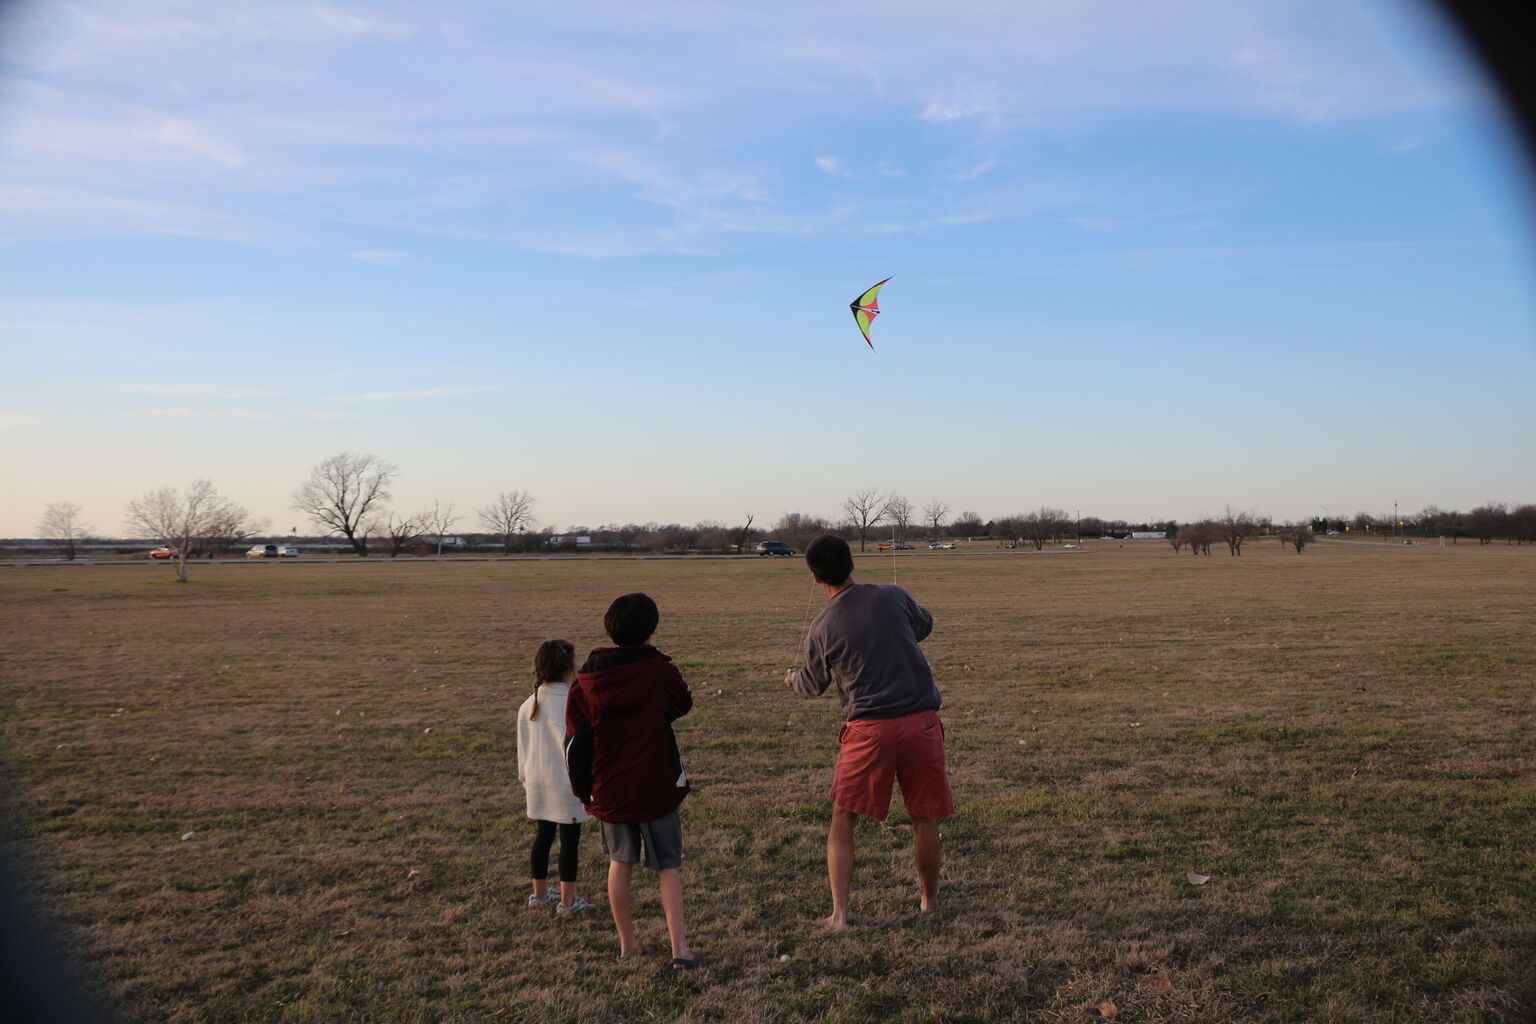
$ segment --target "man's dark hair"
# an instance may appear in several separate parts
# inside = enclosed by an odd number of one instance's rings
[[[632,646],[645,644],[654,633],[660,620],[656,603],[647,594],[636,592],[623,595],[615,599],[609,607],[603,619],[605,631],[615,644],[622,646]]]
[[[832,586],[839,586],[847,580],[853,571],[854,565],[850,547],[844,539],[834,535],[824,535],[813,540],[807,548],[805,557],[807,564],[817,579]]]

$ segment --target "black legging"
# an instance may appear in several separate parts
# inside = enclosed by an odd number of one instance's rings
[[[549,855],[558,828],[560,839],[560,851],[558,865],[559,881],[564,882],[573,882],[577,879],[579,845],[581,829],[581,823],[558,824],[549,821],[536,820],[536,833],[531,852],[531,877],[539,881],[548,877]]]

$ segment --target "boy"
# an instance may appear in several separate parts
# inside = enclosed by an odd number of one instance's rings
[[[579,671],[567,703],[567,737],[590,726],[592,740],[591,797],[586,810],[599,820],[604,849],[609,855],[608,898],[620,942],[620,960],[631,960],[642,954],[632,918],[630,889],[632,870],[643,854],[647,864],[658,872],[660,893],[672,950],[671,968],[682,970],[696,967],[686,941],[680,868],[684,857],[678,809],[689,788],[670,723],[692,709],[691,690],[669,658],[648,643],[660,619],[656,603],[642,592],[617,597],[604,615],[604,628],[616,647],[594,649]]]
[[[848,543],[831,534],[812,541],[804,555],[814,578],[828,596],[828,604],[812,623],[807,637],[804,667],[786,672],[785,684],[800,695],[819,696],[835,681],[846,721],[840,732],[840,750],[830,797],[833,804],[827,858],[833,909],[824,923],[837,930],[847,926],[854,855],[854,832],[860,815],[884,820],[896,780],[912,822],[922,912],[936,908],[943,848],[938,821],[953,815],[954,803],[947,770],[943,727],[937,714],[942,700],[919,644],[932,631],[933,617],[899,586],[854,583],[853,560]]]

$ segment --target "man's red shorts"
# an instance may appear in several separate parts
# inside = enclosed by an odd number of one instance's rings
[[[947,770],[943,726],[936,711],[923,711],[892,719],[862,719],[845,722],[840,731],[840,750],[830,797],[835,806],[879,820],[885,819],[890,805],[893,779],[899,782],[907,813],[916,818],[947,818],[955,812]]]

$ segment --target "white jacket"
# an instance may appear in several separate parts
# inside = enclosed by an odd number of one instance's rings
[[[572,791],[565,765],[563,748],[566,732],[566,704],[571,684],[562,682],[548,682],[540,685],[538,693],[538,718],[530,721],[534,700],[531,695],[519,709],[517,721],[517,775],[524,785],[528,818],[566,824],[592,820]]]

